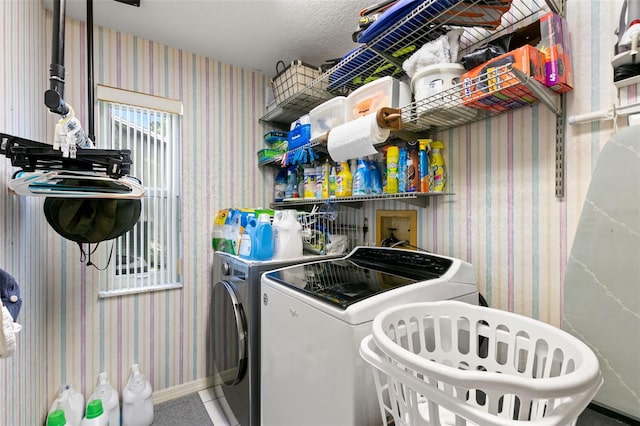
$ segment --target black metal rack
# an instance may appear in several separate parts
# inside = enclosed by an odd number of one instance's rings
[[[90,171],[103,173],[110,178],[117,179],[129,174],[131,165],[130,150],[77,149],[76,158],[65,158],[60,150],[53,149],[52,145],[34,141],[6,134],[0,132],[0,153],[10,159],[12,166],[19,167],[26,172],[32,172],[36,170],[53,170]]]

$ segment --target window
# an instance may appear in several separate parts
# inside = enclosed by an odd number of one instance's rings
[[[101,277],[99,296],[103,297],[181,287],[180,278],[180,248],[181,222],[180,211],[181,183],[180,178],[181,144],[180,131],[182,104],[177,101],[98,85],[97,95],[99,115],[96,146],[105,149],[127,149],[131,151],[132,164],[130,175],[139,179],[145,188],[145,194],[141,202],[141,213],[139,221],[131,231],[114,240],[105,252],[105,260],[110,259],[109,265]]]

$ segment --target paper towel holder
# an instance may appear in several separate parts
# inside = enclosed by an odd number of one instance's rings
[[[401,111],[399,108],[383,107],[376,112],[376,121],[378,126],[383,129],[397,130],[401,130],[402,126],[401,119]],[[329,133],[332,131],[330,130],[318,137],[317,141],[321,144],[327,144],[328,142]]]

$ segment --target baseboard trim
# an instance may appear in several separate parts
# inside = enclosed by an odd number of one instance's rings
[[[153,401],[154,405],[192,394],[211,387],[219,385],[219,379],[215,376],[208,377],[185,383],[168,388],[157,391],[153,393]]]

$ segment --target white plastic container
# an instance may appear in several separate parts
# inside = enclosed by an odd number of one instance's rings
[[[148,426],[153,423],[154,415],[154,410],[152,398],[152,388],[150,383],[145,375],[139,372],[139,364],[132,364],[128,381],[123,390],[122,397],[123,402],[122,413],[122,426]]]
[[[376,112],[383,107],[396,107],[401,108],[411,102],[411,90],[408,84],[401,81],[390,76],[386,76],[375,80],[357,89],[347,96],[346,107],[346,121],[350,121]]]
[[[98,377],[95,390],[88,400],[88,402],[99,398],[102,402],[103,409],[108,419],[109,426],[120,426],[120,410],[119,397],[118,393],[109,382],[106,372],[101,372]]]
[[[343,96],[337,96],[323,103],[312,109],[309,113],[311,128],[311,141],[323,135],[333,128],[346,122],[346,104],[347,98]]]
[[[81,426],[108,426],[109,422],[107,414],[105,413],[100,399],[96,399],[88,402],[85,417],[82,419]]]
[[[57,396],[50,408],[49,413],[58,410],[64,411],[67,426],[80,426],[84,413],[84,396],[79,392],[75,390],[71,384],[63,384],[60,388]]]
[[[294,210],[284,210],[278,217],[274,224],[274,259],[282,260],[300,257],[303,255],[302,228],[301,224],[297,221],[297,212]]]
[[[459,84],[465,71],[464,67],[457,63],[444,63],[432,65],[419,69],[411,80],[411,88],[416,106],[416,111],[424,124],[430,124],[438,126],[448,126],[465,123],[477,116],[477,110],[461,105],[460,91],[453,88]]]
[[[432,65],[419,69],[411,80],[411,89],[414,95],[415,102],[417,102],[437,94],[445,90],[452,89],[455,85],[460,83],[460,79],[465,70],[461,64],[455,63],[444,63]]]

